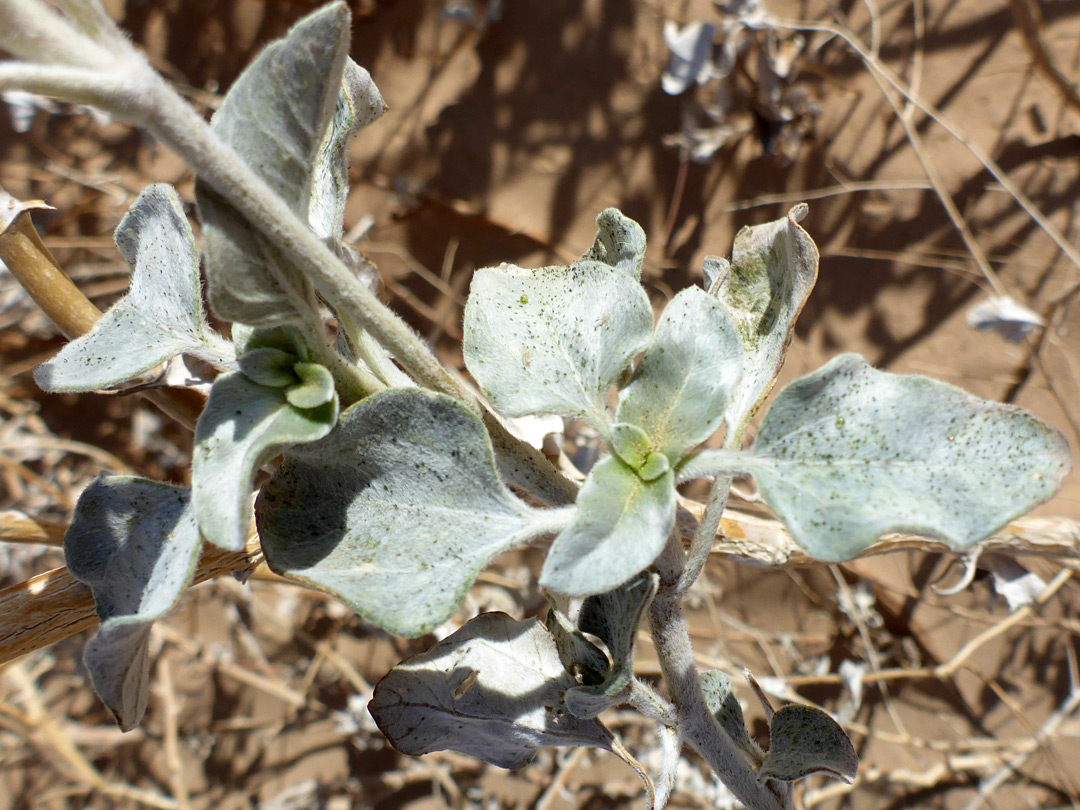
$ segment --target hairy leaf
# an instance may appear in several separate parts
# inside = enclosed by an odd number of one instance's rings
[[[91,587],[101,627],[85,648],[84,659],[96,691],[124,731],[136,727],[145,711],[148,687],[148,643],[151,624],[172,609],[192,579],[201,541],[188,491],[149,480],[123,476],[97,478],[82,492],[64,542],[66,561],[72,574]]]
[[[502,613],[484,613],[429,650],[397,665],[376,687],[368,708],[382,732],[399,751],[413,757],[440,750],[454,750],[505,768],[520,768],[531,762],[539,746],[588,746],[610,749],[612,736],[597,720],[576,718],[564,708],[563,693],[575,683],[562,664],[550,634],[534,619],[521,623]]]
[[[133,271],[129,292],[103,315],[89,332],[68,343],[56,356],[35,370],[35,380],[46,391],[88,391],[112,387],[136,378],[177,355],[187,353],[216,364],[228,364],[235,359],[230,345],[208,327],[202,306],[199,273],[199,257],[190,227],[174,188],[165,184],[154,184],[142,191],[115,231],[115,243]]]
[[[641,270],[646,248],[646,235],[638,223],[624,216],[617,208],[607,208],[597,218],[598,231],[593,246],[578,261],[595,261],[605,263],[622,271],[635,280],[640,280]]]
[[[316,441],[326,436],[335,423],[338,407],[337,395],[331,391],[330,399],[308,409],[296,407],[289,400],[289,394],[296,389],[259,385],[239,371],[221,376],[215,381],[205,408],[197,425],[192,463],[193,501],[200,528],[207,540],[223,548],[236,551],[244,548],[250,523],[250,499],[255,476],[260,467],[287,448]]]
[[[551,606],[543,621],[545,626],[554,639],[558,653],[568,673],[579,683],[592,686],[603,683],[610,669],[609,661],[604,652],[585,636],[574,624],[548,593],[546,594]]]
[[[338,428],[319,444],[293,450],[259,495],[256,509],[259,532],[270,568],[281,574],[338,596],[354,610],[389,632],[405,636],[421,636],[447,619],[459,605],[476,575],[497,555],[533,536],[554,510],[532,510],[512,496],[496,475],[490,442],[481,422],[464,406],[447,397],[415,389],[396,389],[374,395],[343,413]]]
[[[565,698],[567,706],[574,715],[580,717],[593,717],[624,700],[633,676],[634,643],[642,615],[655,593],[658,580],[655,574],[643,572],[627,583],[609,592],[588,597],[583,603],[578,618],[578,629],[583,633],[589,633],[599,638],[607,648],[612,660],[603,682],[597,685],[576,686],[566,692]]]
[[[853,746],[843,729],[826,712],[813,707],[794,704],[782,707],[773,715],[770,731],[770,747],[758,772],[759,780],[771,779],[790,783],[814,773],[823,773],[850,784],[854,782],[858,769],[858,758]]]
[[[736,747],[746,754],[749,759],[755,766],[761,763],[763,754],[760,748],[749,735],[741,706],[733,691],[731,681],[726,674],[718,670],[708,670],[700,674],[701,685],[709,711],[713,714]]]
[[[1020,408],[982,400],[952,386],[917,375],[897,375],[874,370],[858,355],[846,354],[785,388],[770,408],[750,454],[741,458],[741,466],[755,476],[764,498],[786,524],[796,541],[811,555],[826,562],[852,558],[887,531],[910,531],[934,535],[959,550],[973,544],[1056,492],[1070,467],[1067,445],[1059,433]]]
[[[500,414],[510,417],[549,413],[584,417],[603,430],[609,422],[605,406],[605,392],[647,342],[652,328],[652,313],[647,296],[639,283],[625,272],[599,262],[585,261],[566,267],[548,267],[530,271],[510,265],[475,271],[465,312],[464,347],[465,363]]]
[[[638,470],[647,463],[649,455],[653,452],[652,441],[646,432],[635,424],[621,422],[613,425],[610,431],[610,443],[612,451],[626,464],[633,469]]]
[[[673,474],[670,470],[655,481],[645,482],[634,471],[615,456],[608,456],[594,466],[579,494],[575,519],[554,541],[543,567],[540,581],[543,587],[571,596],[584,596],[611,591],[648,567],[661,552],[674,525],[676,498]]]
[[[344,3],[333,3],[299,21],[284,38],[266,47],[235,82],[211,122],[213,128],[301,219],[307,221],[315,167],[338,102],[349,41],[349,10]],[[224,198],[203,182],[196,183],[196,195],[207,247],[206,269],[211,307],[220,318],[252,325],[269,326],[317,317],[313,289],[304,275]]]
[[[807,207],[803,204],[791,209],[786,218],[761,225],[743,227],[735,237],[731,266],[720,269],[719,278],[710,290],[730,312],[744,349],[743,376],[726,414],[729,435],[741,436],[746,424],[770,391],[782,363],[792,336],[795,322],[816,280],[819,255],[811,237],[796,223],[806,215]]]
[[[342,80],[342,85],[331,124],[315,162],[309,208],[309,222],[312,230],[334,250],[340,252],[346,199],[349,191],[349,142],[359,131],[379,118],[387,108],[369,73],[350,59],[346,59]]]
[[[715,432],[723,420],[726,405],[736,392],[742,368],[742,348],[731,318],[718,302],[699,289],[687,288],[677,294],[666,307],[657,325],[652,342],[639,363],[629,384],[622,390],[616,420],[640,426],[652,441],[653,447],[675,464],[687,450],[704,441]]]

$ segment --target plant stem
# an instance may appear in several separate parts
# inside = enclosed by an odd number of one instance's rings
[[[651,634],[664,677],[675,705],[680,733],[704,758],[713,770],[740,802],[752,810],[792,810],[790,790],[770,782],[760,783],[753,766],[739,751],[707,707],[694,659],[692,646],[680,596],[671,589],[662,588],[650,605],[648,613]],[[681,556],[681,547],[677,541],[667,544],[676,552]],[[668,553],[668,559],[674,559],[675,553]]]
[[[680,596],[686,593],[699,577],[710,554],[718,531],[730,491],[733,478],[729,475],[718,475],[712,484],[704,512],[694,533],[683,570],[675,587],[675,593]]]
[[[510,434],[505,427],[482,408],[466,387],[444,368],[424,341],[390,309],[380,301],[307,225],[301,222],[294,213],[238,155],[211,130],[209,125],[143,61],[140,82],[149,92],[131,100],[139,109],[126,111],[159,140],[171,147],[205,182],[237,208],[244,217],[290,258],[308,277],[333,309],[373,336],[420,384],[454,397],[484,418],[497,452],[510,455],[510,464],[522,474],[509,480],[553,505],[574,501],[577,488],[557,472],[535,449]]]
[[[375,337],[405,368],[421,384],[459,399],[478,411],[478,406],[463,386],[444,369],[421,338],[376,297],[313,231],[298,219],[296,215],[238,155],[211,130],[208,124],[155,73],[145,63],[141,83],[150,91],[146,99],[132,99],[143,106],[137,119],[151,134],[168,145],[210,186],[236,207],[239,212],[303,271],[335,310],[348,313],[349,317]]]

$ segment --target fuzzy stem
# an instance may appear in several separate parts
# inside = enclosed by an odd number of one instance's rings
[[[296,263],[335,310],[372,335],[420,384],[456,398],[484,419],[497,452],[511,454],[512,465],[522,474],[511,481],[551,504],[572,503],[577,489],[561,475],[533,448],[510,434],[502,424],[487,414],[467,389],[442,366],[425,342],[363,284],[313,231],[307,227],[246,163],[210,129],[209,125],[155,73],[144,62],[145,84],[151,88],[141,123],[157,138],[171,147],[209,185],[237,208],[245,218]]]
[[[676,709],[680,733],[705,759],[717,775],[739,800],[751,810],[792,810],[790,791],[759,781],[751,764],[739,751],[708,709],[695,664],[691,641],[680,597],[671,590],[662,589],[651,603],[648,613],[651,634],[664,677]],[[669,542],[669,547],[676,546],[676,550],[681,557],[681,546],[676,542]],[[676,558],[673,552],[668,558]]]
[[[144,64],[142,82],[149,91],[139,121],[152,135],[168,145],[210,186],[236,207],[239,212],[304,272],[335,310],[348,313],[349,317],[375,337],[423,385],[450,395],[478,410],[476,403],[465,389],[441,365],[421,338],[387,307],[379,301],[314,232],[297,218],[295,214],[238,155],[211,130],[208,124],[155,73]]]
[[[675,594],[680,595],[685,594],[699,577],[711,552],[729,496],[732,479],[731,475],[720,475],[715,478],[711,488],[705,510],[694,533],[686,558],[685,567],[675,587]]]

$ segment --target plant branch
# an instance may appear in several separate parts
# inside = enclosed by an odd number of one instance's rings
[[[148,131],[186,161],[196,174],[229,202],[308,276],[327,302],[352,323],[370,333],[420,384],[455,397],[480,415],[485,411],[467,389],[442,366],[425,342],[367,288],[344,263],[270,188],[151,67],[144,57],[117,31],[102,32],[104,16],[95,12],[78,17],[87,35],[35,0],[20,0],[0,8],[0,45],[30,60],[57,58],[61,65],[22,64],[0,65],[0,87],[19,87],[46,95],[94,104]],[[497,419],[486,419],[495,447],[511,451],[511,465],[523,468],[516,482],[550,503],[572,502],[575,488],[550,465],[508,432]],[[36,49],[21,46],[23,28],[45,43]],[[108,40],[109,58],[95,63],[91,58]],[[72,59],[53,54],[69,39]],[[82,65],[85,71],[72,70],[67,64]],[[341,381],[340,368],[334,376]],[[358,382],[346,380],[353,388]]]
[[[526,465],[518,465],[522,477],[510,480],[550,503],[571,502],[577,490],[528,444],[512,436],[498,420],[490,417],[463,384],[443,367],[423,339],[372,293],[327,245],[293,212],[239,156],[212,131],[208,124],[143,61],[141,65],[149,89],[140,123],[158,139],[172,148],[201,178],[239,210],[245,218],[297,264],[333,308],[373,336],[420,384],[455,397],[484,418],[495,447],[503,454],[510,453],[512,461],[526,460]]]
[[[680,596],[670,591],[660,591],[651,603],[648,613],[651,633],[663,674],[675,705],[680,733],[705,759],[717,775],[739,800],[751,810],[791,810],[790,791],[768,782],[759,782],[753,766],[739,751],[708,709],[694,661],[693,651]]]
[[[89,590],[77,583],[65,569],[58,569],[0,592],[0,663],[54,643],[90,627],[96,622]],[[712,553],[741,562],[767,567],[819,564],[798,548],[779,522],[733,511],[729,508],[721,521],[720,534],[713,543]],[[1013,555],[1031,554],[1064,561],[1080,561],[1080,524],[1063,519],[1021,518],[981,543],[985,549]],[[0,513],[0,542],[31,542],[62,546],[65,526],[45,525],[15,513]],[[886,537],[863,552],[859,558],[899,551],[914,550],[952,552],[947,548],[923,537],[896,534]],[[82,588],[86,603],[76,617],[65,587]],[[13,642],[11,636],[22,628],[13,623],[23,609],[33,618],[26,632]],[[245,556],[234,554],[231,558],[235,567],[218,573],[247,569],[250,564]],[[699,518],[706,507],[701,504],[683,500],[682,505]]]
[[[64,567],[44,573],[0,591],[0,664],[57,642],[96,625],[98,621],[90,588],[79,581]],[[222,575],[252,570],[262,558],[257,538],[253,538],[242,552],[227,552],[206,544],[193,580],[194,585]]]

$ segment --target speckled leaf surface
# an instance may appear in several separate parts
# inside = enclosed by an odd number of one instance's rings
[[[298,408],[289,402],[289,394],[301,387],[271,387],[254,382],[239,371],[220,376],[215,382],[196,429],[192,465],[193,501],[200,528],[207,540],[223,548],[236,551],[245,547],[250,521],[250,501],[255,476],[260,467],[287,448],[316,441],[326,436],[335,423],[339,406],[336,393],[329,389],[330,399],[311,408]],[[319,376],[314,385],[326,382]]]
[[[730,266],[721,269],[711,291],[730,312],[744,349],[743,377],[726,415],[729,434],[741,435],[747,422],[770,391],[782,363],[792,336],[795,321],[816,281],[819,253],[811,238],[798,224],[808,210],[804,204],[793,208],[786,218],[761,225],[744,227],[736,234]]]
[[[543,587],[570,596],[588,596],[613,590],[650,565],[662,551],[675,520],[676,494],[672,470],[651,482],[643,481],[632,469],[615,456],[608,456],[595,465],[578,495],[576,519],[554,541],[543,566],[540,583]]]
[[[531,762],[538,748],[546,746],[588,746],[609,749],[612,736],[597,720],[576,718],[565,707],[562,694],[576,683],[562,665],[552,637],[536,619],[520,622],[502,613],[483,613],[423,654],[407,659],[393,669],[376,687],[368,708],[382,732],[400,752],[414,757],[439,750],[453,750],[505,768],[520,768]]]
[[[611,657],[611,664],[601,684],[576,686],[568,690],[565,697],[568,708],[577,717],[595,717],[601,712],[623,701],[633,676],[634,644],[642,615],[655,593],[658,581],[657,576],[650,572],[643,572],[628,582],[609,592],[588,597],[584,600],[578,618],[578,631],[596,636],[604,643]]]
[[[155,183],[141,192],[114,232],[117,246],[133,272],[129,292],[108,310],[88,333],[68,343],[58,354],[35,371],[35,380],[46,392],[90,391],[112,387],[136,378],[184,352],[221,366],[235,359],[230,345],[208,327],[203,309],[199,273],[199,256],[189,224],[173,187]]]
[[[897,375],[874,370],[858,355],[846,354],[784,388],[770,408],[750,453],[737,460],[754,476],[765,500],[780,516],[798,543],[811,555],[826,562],[852,558],[886,532],[908,531],[933,535],[959,550],[976,542],[1055,493],[1070,467],[1067,445],[1060,433],[1019,408],[979,399],[955,387],[917,375]]]
[[[640,280],[642,265],[646,248],[646,235],[638,223],[622,214],[617,208],[607,208],[597,218],[598,231],[593,246],[582,256],[580,261],[595,261],[607,264],[620,270],[636,280]]]
[[[701,673],[700,678],[702,688],[709,711],[714,715],[733,743],[756,765],[760,764],[763,758],[763,754],[759,746],[750,737],[741,706],[733,691],[730,679],[726,674],[718,670],[708,670]]]
[[[759,780],[772,779],[777,781],[792,782],[815,773],[823,773],[851,784],[855,779],[858,769],[858,758],[853,746],[843,729],[825,712],[816,708],[797,704],[781,707],[772,718],[770,729],[770,747],[758,772]]]
[[[464,350],[465,363],[497,411],[509,417],[548,413],[584,417],[603,431],[608,421],[605,405],[606,391],[646,344],[653,328],[652,313],[648,298],[640,284],[627,273],[601,262],[585,261],[566,267],[555,266],[529,270],[510,265],[479,270],[474,274],[465,313]]]
[[[308,221],[310,196],[315,167],[338,102],[349,41],[349,12],[345,3],[333,3],[299,21],[284,38],[267,46],[233,84],[211,122],[215,133],[236,150],[240,156],[303,221]],[[317,314],[312,288],[303,274],[249,224],[233,206],[203,182],[196,183],[196,195],[206,243],[209,298],[213,311],[224,320],[266,326],[292,322]]]
[[[742,348],[731,318],[718,302],[700,289],[688,288],[678,293],[667,305],[656,327],[652,342],[639,363],[629,384],[622,390],[616,420],[637,425],[651,438],[654,450],[667,456],[671,464],[675,464],[687,450],[706,440],[717,430],[724,418],[725,408],[735,392],[742,369]]]
[[[405,636],[421,636],[447,619],[459,605],[477,574],[493,557],[518,544],[551,510],[533,510],[512,496],[496,475],[490,442],[481,422],[467,408],[447,397],[416,389],[398,389],[375,394],[344,413],[336,430],[319,444],[295,449],[260,492],[256,509],[259,532],[270,568],[281,574],[337,596],[354,610],[389,632]]]
[[[311,229],[333,249],[340,252],[346,199],[349,191],[349,142],[359,131],[379,118],[387,108],[369,73],[350,59],[346,59],[343,71],[342,84],[333,117],[325,139],[320,146],[314,165],[308,216]]]
[[[66,560],[71,573],[91,588],[101,626],[86,648],[83,656],[97,693],[115,716],[121,728],[128,731],[138,725],[146,707],[148,683],[148,640],[152,623],[172,609],[192,579],[201,541],[187,490],[140,478],[100,476],[82,492],[64,542]]]

